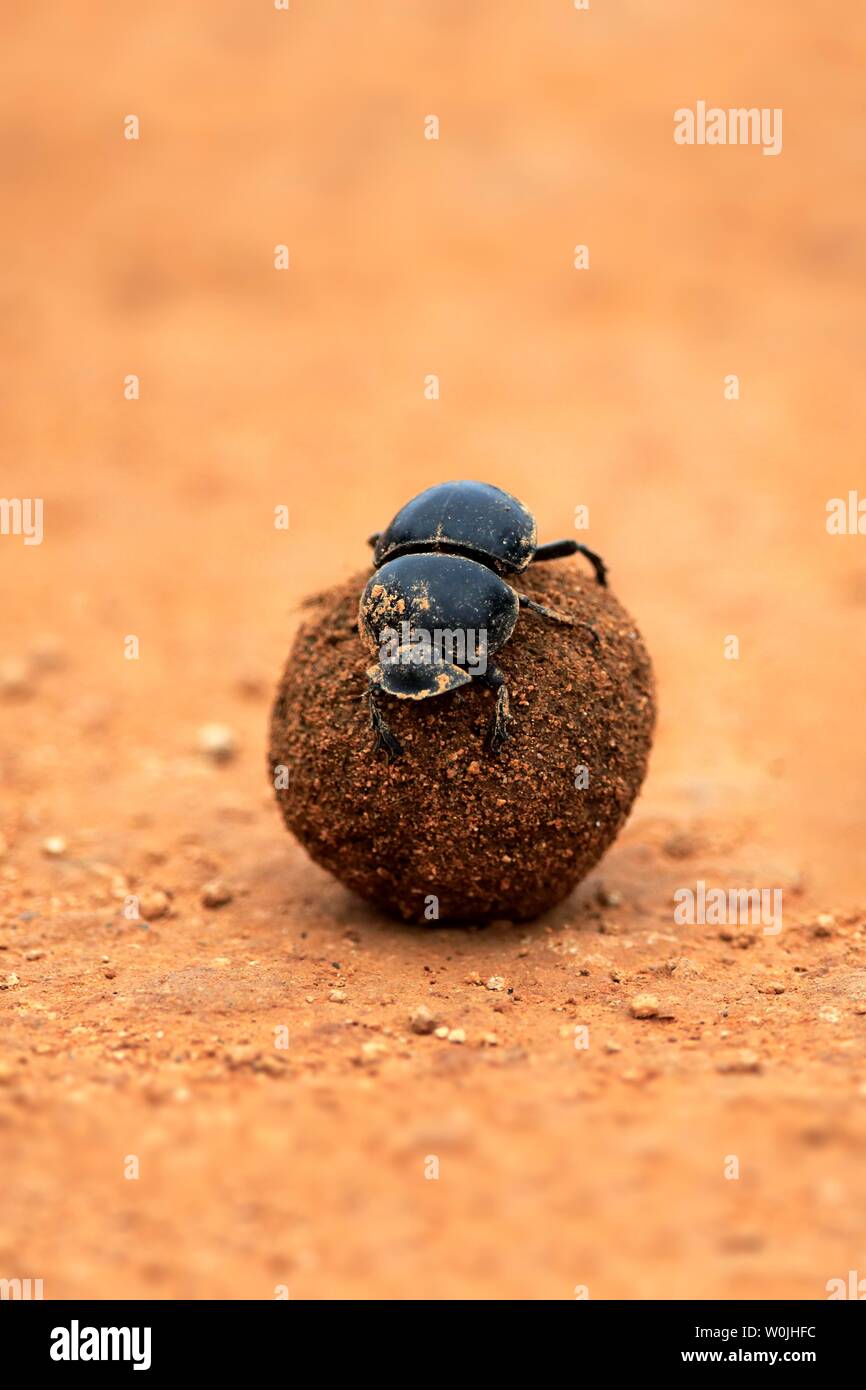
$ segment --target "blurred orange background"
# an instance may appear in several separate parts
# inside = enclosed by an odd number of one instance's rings
[[[866,1263],[859,1151],[864,1135],[863,803],[866,539],[826,533],[826,502],[863,484],[863,7],[669,3],[488,0],[347,0],[123,6],[11,3],[2,62],[3,496],[44,498],[44,544],[2,535],[2,770],[0,1142],[7,1195],[0,1221],[0,1277],[44,1277],[46,1296],[271,1297],[279,1284],[294,1297],[571,1297],[577,1284],[599,1297],[824,1296],[825,1281]],[[282,832],[263,770],[268,701],[305,596],[366,566],[365,537],[429,482],[468,475],[503,485],[535,510],[542,540],[570,534],[577,505],[656,661],[662,715],[649,780],[630,826],[593,881],[533,928],[415,933],[379,919],[314,868]],[[783,886],[788,926],[779,941],[722,942],[711,927],[675,941],[670,891],[699,877],[731,886]],[[784,109],[784,152],[675,145],[672,112],[697,102]],[[168,891],[172,909],[142,932],[119,914],[124,892]],[[406,1017],[430,992],[464,1046],[412,1034]],[[238,753],[217,767],[196,751],[196,729],[214,720],[234,730]],[[648,987],[671,1016],[634,1021],[627,1000]],[[201,907],[201,886],[219,874],[234,900],[216,913]],[[470,980],[503,974],[520,997],[504,1005]],[[581,1058],[568,1035],[582,1022],[599,1041]],[[286,1024],[293,1045],[274,1063],[273,1028]],[[742,1156],[742,1182],[722,1178],[729,1153]],[[144,1155],[140,1180],[122,1177],[129,1153]],[[444,1157],[437,1183],[422,1176],[428,1154]],[[676,982],[682,957],[697,967],[689,987]],[[140,400],[123,398],[127,374],[140,376]],[[590,269],[574,270],[575,245],[589,246]],[[127,635],[139,637],[140,660],[123,659]],[[140,139],[123,138],[127,115],[139,116]]]

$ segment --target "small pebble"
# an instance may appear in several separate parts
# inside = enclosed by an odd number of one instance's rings
[[[21,698],[31,694],[34,688],[30,680],[27,666],[23,662],[13,659],[9,659],[0,664],[0,694],[9,698]]]
[[[684,831],[670,835],[663,845],[664,852],[670,857],[676,859],[683,859],[688,858],[695,854],[697,846],[693,837]]]
[[[247,672],[236,678],[235,688],[239,694],[251,699],[259,698],[267,693],[267,684],[261,677],[253,673]]]
[[[446,1026],[442,1025],[435,1028],[434,1032],[435,1036],[441,1039],[446,1039],[449,1035],[449,1030]]]
[[[746,925],[738,924],[731,926],[723,927],[719,932],[720,939],[730,943],[741,949],[746,949],[757,941],[757,931]]]
[[[704,974],[703,968],[697,963],[687,957],[673,958],[667,962],[667,969],[669,973],[676,975],[678,979],[697,978]]]
[[[330,991],[328,998],[330,1002],[339,1003],[345,1002],[346,998],[346,991],[336,988]]]
[[[49,837],[44,840],[42,846],[43,853],[50,857],[58,857],[63,855],[66,851],[67,843],[64,837],[58,835]]]
[[[617,907],[622,905],[623,899],[622,894],[617,890],[608,889],[602,884],[597,890],[596,897],[599,904],[604,907]]]
[[[233,731],[226,725],[218,723],[207,723],[200,727],[197,734],[197,749],[203,754],[219,764],[233,759],[237,751],[237,743]]]
[[[659,1009],[659,1001],[654,995],[646,993],[635,995],[628,1008],[632,1016],[637,1019],[648,1019],[657,1016]]]
[[[142,893],[139,897],[139,910],[141,917],[146,920],[157,919],[168,914],[170,907],[170,899],[167,893],[159,888]]]
[[[491,991],[502,991],[505,986],[505,982],[502,976],[491,976],[486,982],[486,988]]]
[[[415,1034],[425,1035],[432,1033],[436,1027],[435,1015],[423,1004],[415,1009],[410,1016],[410,1027]]]
[[[757,1053],[749,1049],[743,1049],[738,1053],[731,1057],[723,1059],[716,1064],[716,1070],[724,1074],[738,1074],[757,1073],[761,1071],[761,1059]]]
[[[461,1028],[457,1028],[450,1030],[447,1035],[449,1043],[461,1044],[465,1042],[466,1038],[465,1030]]]
[[[204,886],[201,896],[202,905],[209,908],[217,908],[232,902],[233,895],[226,883],[221,880],[213,880]]]
[[[62,642],[56,637],[48,633],[35,639],[30,646],[29,653],[33,665],[42,670],[58,670],[65,664],[66,654]]]

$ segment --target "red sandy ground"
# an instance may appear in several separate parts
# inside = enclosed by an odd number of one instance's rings
[[[121,5],[14,5],[1,98],[7,210],[0,288],[11,350],[1,379],[5,496],[45,498],[44,545],[3,535],[0,972],[0,1277],[43,1278],[46,1297],[274,1297],[524,1297],[657,1297],[824,1296],[827,1280],[866,1270],[866,965],[862,810],[866,538],[827,536],[825,502],[863,483],[862,7],[639,4],[577,12],[564,2],[295,4],[289,13],[225,3]],[[432,479],[488,476],[531,503],[545,538],[568,533],[578,503],[657,664],[662,717],[646,790],[623,837],[569,903],[531,927],[419,931],[380,919],[309,863],[283,832],[263,771],[268,706],[304,594],[347,576],[363,562],[365,536]],[[784,154],[674,146],[672,110],[697,100],[784,108]],[[781,935],[674,925],[672,892],[701,878],[718,886],[783,888]],[[235,730],[238,755],[218,766],[196,751],[197,728],[217,719]],[[170,913],[141,925],[122,916],[124,895],[170,892]],[[424,1002],[465,1042],[414,1034],[408,1015]],[[233,901],[208,910],[200,893],[220,876]],[[634,1019],[629,1001],[649,991],[658,1016]],[[575,243],[591,246],[590,272],[570,268]],[[140,142],[120,138],[127,113],[141,116]],[[427,113],[441,116],[440,142],[421,138]],[[291,246],[290,272],[271,269],[279,242]],[[122,380],[140,373],[141,400],[123,400]],[[441,375],[441,400],[423,398],[429,372]],[[741,377],[740,401],[722,397],[729,372]],[[289,532],[272,527],[277,504],[291,508]],[[140,638],[140,660],[123,659],[127,634]],[[590,1048],[574,1049],[574,1025],[589,1026]],[[739,661],[722,657],[727,634],[739,636]]]

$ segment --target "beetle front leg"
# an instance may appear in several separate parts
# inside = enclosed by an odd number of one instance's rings
[[[379,708],[377,700],[377,689],[374,683],[370,680],[365,698],[368,702],[370,717],[370,727],[375,732],[374,753],[385,750],[389,762],[393,761],[403,755],[403,748],[399,741],[393,734],[387,724]]]
[[[607,587],[607,568],[603,560],[598,554],[582,543],[568,539],[560,541],[548,543],[537,548],[531,563],[544,562],[577,554],[582,554],[589,560],[593,567],[597,583],[602,587]]]
[[[572,618],[568,615],[549,608],[533,600],[524,594],[518,593],[520,607],[537,613],[561,624],[582,628],[589,632],[595,646],[600,646],[600,638],[595,628],[590,624]]]
[[[489,725],[485,741],[486,748],[495,755],[499,752],[502,746],[511,736],[508,726],[514,721],[510,711],[510,699],[504,674],[496,665],[488,665],[484,674],[475,677],[496,693],[496,702],[494,712]]]

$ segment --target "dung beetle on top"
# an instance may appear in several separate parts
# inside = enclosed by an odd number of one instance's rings
[[[360,598],[359,631],[368,648],[378,652],[378,663],[368,669],[367,697],[376,750],[384,750],[391,761],[404,750],[382,716],[378,695],[418,700],[446,693],[476,678],[496,693],[496,704],[487,735],[487,748],[495,754],[509,736],[510,702],[503,672],[489,658],[511,638],[521,607],[563,624],[587,629],[596,647],[600,640],[592,626],[543,606],[511,586],[505,576],[523,572],[531,563],[583,553],[592,564],[598,584],[606,585],[606,568],[601,558],[576,540],[561,540],[538,547],[535,518],[518,499],[492,485],[468,480],[438,484],[417,495],[398,512],[386,530],[371,537],[375,569]]]

